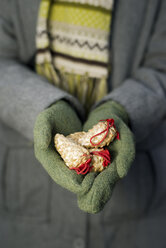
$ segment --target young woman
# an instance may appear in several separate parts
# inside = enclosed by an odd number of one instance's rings
[[[1,247],[33,248],[74,247],[125,247],[129,248],[138,247],[164,247],[166,241],[164,228],[166,223],[166,185],[165,181],[166,141],[166,57],[165,53],[166,49],[166,2],[162,0],[137,1],[133,0],[100,0],[72,0],[45,1],[35,0],[1,0],[0,7],[0,165],[0,241]],[[65,135],[78,131],[87,130],[102,119],[114,118],[121,138],[110,149],[112,153],[112,164],[100,174],[90,173],[82,177],[65,167],[52,145],[51,141],[53,133],[61,133]]]

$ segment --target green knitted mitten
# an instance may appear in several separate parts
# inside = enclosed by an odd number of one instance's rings
[[[39,114],[36,120],[34,130],[34,142],[35,156],[43,166],[54,181],[58,184],[74,193],[86,193],[91,187],[93,183],[95,177],[95,173],[90,173],[85,178],[81,175],[77,175],[74,170],[69,170],[55,149],[53,140],[55,133],[60,133],[66,136],[71,133],[77,132],[82,130],[82,126],[80,121],[75,112],[70,106],[69,104],[61,100]]]
[[[97,174],[92,186],[88,192],[82,194],[82,193],[78,194],[78,204],[81,209],[89,213],[96,213],[102,210],[105,205],[111,197],[114,185],[118,180],[126,175],[134,159],[135,155],[135,147],[133,135],[127,125],[128,121],[128,116],[126,112],[123,107],[119,104],[113,101],[109,101],[101,105],[91,112],[83,128],[86,132],[101,120],[106,119],[110,119],[110,118],[114,119],[116,128],[120,135],[120,140],[115,140],[109,145],[108,149],[110,150],[111,158],[111,163],[105,170],[98,174]]]

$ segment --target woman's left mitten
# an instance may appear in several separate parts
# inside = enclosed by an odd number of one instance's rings
[[[128,119],[127,114],[121,105],[111,101],[103,104],[91,112],[86,123],[85,124],[83,129],[86,131],[101,120],[106,119],[110,119],[110,118],[114,119],[116,128],[119,133],[120,139],[116,139],[108,146],[111,156],[111,164],[103,171],[99,174],[97,174],[92,186],[89,191],[84,194],[78,194],[78,204],[81,209],[87,212],[92,213],[96,213],[102,210],[105,205],[111,197],[113,189],[116,183],[119,179],[124,177],[127,173],[134,159],[135,155],[135,149],[134,138],[132,133],[127,124]]]

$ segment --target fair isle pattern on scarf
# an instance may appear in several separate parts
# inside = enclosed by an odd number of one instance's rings
[[[112,10],[113,0],[42,0],[40,4],[37,27],[36,44],[37,49],[36,54],[36,69],[37,73],[47,78],[52,83],[64,90],[77,97],[87,110],[96,102],[102,98],[107,92],[107,79],[110,71],[109,58],[109,45],[110,25],[112,14]]]

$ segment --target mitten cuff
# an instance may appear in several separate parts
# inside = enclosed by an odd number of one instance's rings
[[[128,125],[129,125],[129,118],[128,114],[125,109],[122,105],[114,101],[110,100],[105,102],[103,102],[105,103],[101,102],[97,104],[92,108],[94,108],[99,107],[97,108],[109,109],[109,113],[110,111],[111,113],[116,115],[120,118]],[[99,105],[100,103],[100,107]]]

